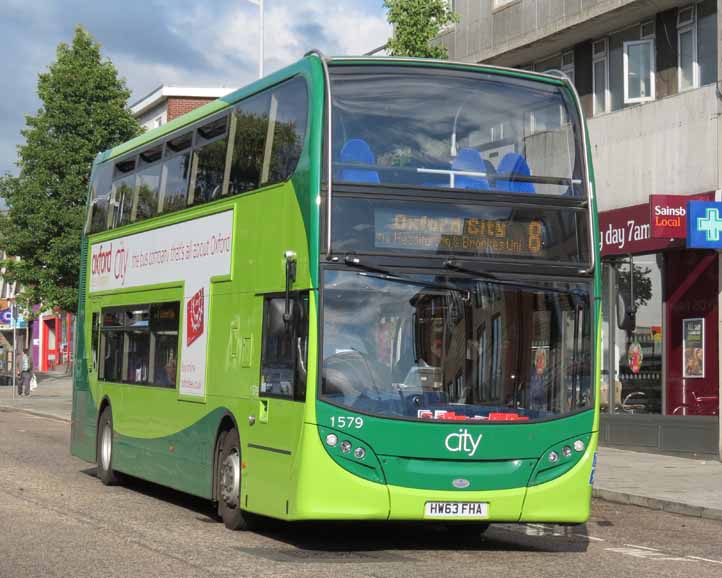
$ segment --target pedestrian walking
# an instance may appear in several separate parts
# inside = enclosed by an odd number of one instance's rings
[[[18,389],[18,395],[21,396],[24,394],[30,397],[30,387],[32,375],[32,360],[27,349],[24,349],[20,362],[21,361],[18,371],[19,380],[17,385]]]

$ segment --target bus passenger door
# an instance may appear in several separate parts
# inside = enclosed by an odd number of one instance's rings
[[[72,413],[71,444],[73,454],[86,460],[95,461],[96,441],[96,407],[98,366],[100,361],[99,342],[99,335],[101,311],[100,304],[97,300],[88,299],[86,307],[85,322],[82,328],[78,328],[79,336],[83,342],[83,351],[76,351],[76,370],[74,380],[74,385]]]
[[[85,342],[86,346],[85,349],[87,364],[88,386],[92,392],[97,384],[98,368],[100,362],[99,353],[99,336],[101,321],[101,309],[99,301],[93,300],[89,300],[86,316],[86,319],[90,319],[90,323],[86,324]]]
[[[260,384],[256,407],[249,420],[254,424],[249,428],[245,475],[247,482],[247,502],[244,509],[283,518],[289,511],[289,500],[292,485],[291,470],[296,454],[303,421],[306,384],[307,345],[308,337],[308,292],[292,292],[287,295],[277,294],[264,297],[263,310]]]

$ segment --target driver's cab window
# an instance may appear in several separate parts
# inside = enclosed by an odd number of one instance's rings
[[[308,333],[308,292],[296,292],[290,294],[287,300],[285,295],[268,297],[264,300],[263,319],[263,334],[260,395],[266,397],[280,397],[301,400],[305,400]]]

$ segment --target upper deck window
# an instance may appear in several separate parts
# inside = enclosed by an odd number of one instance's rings
[[[579,122],[572,98],[560,86],[491,74],[459,72],[417,67],[361,67],[337,66],[331,68],[333,111],[333,173],[335,181],[371,185],[408,185],[429,188],[443,188],[514,193],[583,196]]]

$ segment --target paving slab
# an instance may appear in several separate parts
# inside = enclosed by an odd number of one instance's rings
[[[12,386],[0,386],[0,409],[7,411],[13,410],[60,419],[69,422],[71,418],[72,404],[72,377],[61,372],[55,373],[36,373],[38,380],[38,387],[28,396],[19,396]]]
[[[593,493],[595,497],[609,501],[636,505],[691,516],[722,520],[722,463],[715,460],[700,460],[656,454],[629,451],[605,447],[600,447]]]

